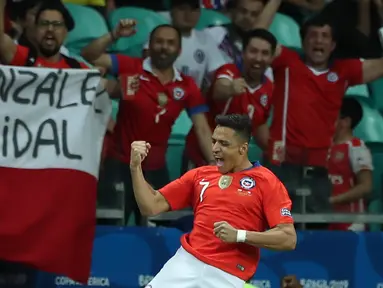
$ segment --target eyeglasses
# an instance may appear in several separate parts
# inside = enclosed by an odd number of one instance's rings
[[[50,28],[51,25],[55,31],[56,30],[65,27],[65,23],[61,21],[54,21],[42,20],[44,21],[39,21],[37,24],[38,27],[43,28]]]

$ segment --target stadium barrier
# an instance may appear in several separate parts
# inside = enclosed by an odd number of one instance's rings
[[[299,232],[297,249],[292,252],[275,252],[262,250],[260,263],[256,274],[252,282],[260,288],[278,287],[280,279],[285,274],[296,274],[301,280],[304,287],[329,288],[361,288],[365,287],[378,288],[383,288],[383,268],[381,264],[383,257],[383,233],[328,232],[330,231],[316,232],[305,231]],[[92,272],[87,286],[93,287],[137,288],[145,286],[179,247],[179,238],[182,234],[178,229],[162,228],[146,228],[132,227],[124,228],[110,226],[106,227],[98,227],[94,245]],[[7,274],[3,270],[0,280],[0,287],[48,288],[65,287],[84,287],[63,276],[58,276],[40,272],[36,274],[31,271],[23,271],[16,267]],[[11,265],[6,265],[9,270]]]

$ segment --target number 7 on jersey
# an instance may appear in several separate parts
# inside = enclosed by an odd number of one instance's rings
[[[204,194],[210,183],[206,181],[205,182],[203,178],[199,183],[202,187],[200,194],[200,202],[204,201],[203,200],[203,198]]]

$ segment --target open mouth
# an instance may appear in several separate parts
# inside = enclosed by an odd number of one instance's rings
[[[313,51],[316,56],[323,56],[324,52],[324,49],[322,48],[314,48]]]
[[[44,36],[44,40],[47,45],[51,45],[55,44],[55,40],[53,36],[49,35],[48,34],[45,38]]]
[[[260,69],[261,68],[261,64],[257,63],[255,63],[251,65],[251,68],[254,69]]]
[[[219,157],[215,157],[216,164],[218,167],[222,167],[224,164],[224,159]]]

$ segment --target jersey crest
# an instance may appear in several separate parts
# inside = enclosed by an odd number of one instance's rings
[[[338,73],[332,72],[330,72],[327,77],[327,80],[330,82],[337,82],[339,78],[337,74]]]
[[[183,89],[178,87],[176,88],[174,88],[173,93],[173,98],[176,100],[180,100],[184,97],[185,93]]]
[[[255,187],[256,183],[255,180],[249,177],[245,177],[240,180],[240,184],[243,189],[249,190]]]
[[[200,64],[205,60],[205,54],[203,50],[199,49],[197,49],[194,53],[194,58],[197,63]]]
[[[220,189],[225,189],[229,187],[231,185],[232,181],[232,176],[231,176],[224,175],[220,177],[218,185]]]
[[[264,107],[266,107],[268,103],[268,96],[265,94],[261,96],[260,99],[260,104]]]

